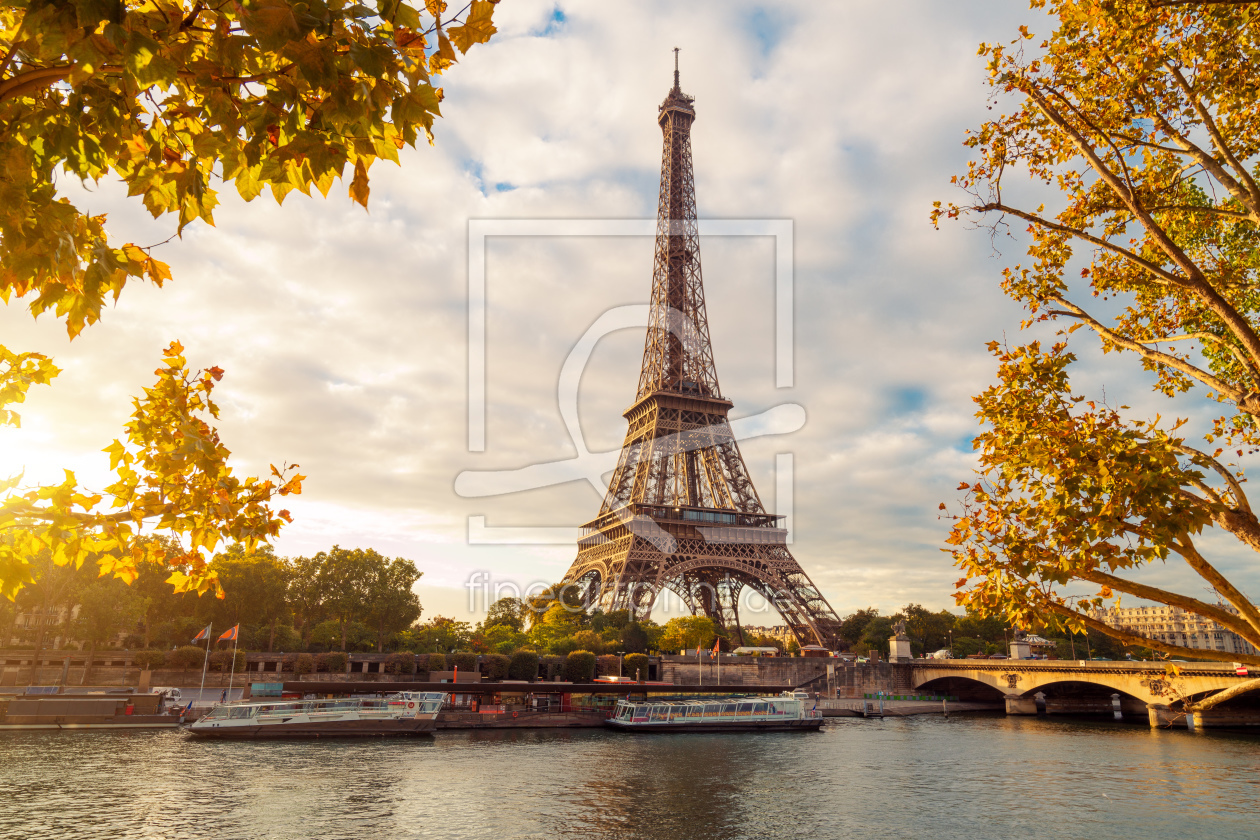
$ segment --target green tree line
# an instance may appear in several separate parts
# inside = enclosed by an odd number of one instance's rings
[[[385,557],[375,550],[334,548],[308,557],[282,558],[264,544],[252,552],[236,545],[214,557],[210,564],[225,592],[222,599],[174,591],[168,582],[169,567],[142,563],[131,586],[116,578],[101,576],[95,566],[56,565],[46,553],[32,561],[39,571],[36,581],[21,590],[14,601],[0,601],[0,636],[41,650],[59,640],[91,649],[113,647],[166,650],[187,644],[204,626],[213,625],[213,637],[240,624],[239,647],[246,650],[386,650],[395,644],[396,636],[421,618],[422,606],[412,588],[421,575],[411,560]]]

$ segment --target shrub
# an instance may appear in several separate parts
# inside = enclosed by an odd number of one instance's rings
[[[411,654],[403,653],[393,653],[385,660],[384,667],[385,672],[391,674],[414,674],[416,669],[415,657]]]
[[[166,663],[168,653],[161,651],[144,650],[136,653],[133,657],[133,661],[144,670],[151,670]]]
[[[496,681],[508,678],[510,670],[511,658],[505,655],[497,654],[487,654],[482,657],[481,668],[484,678]]]
[[[449,657],[449,663],[453,669],[455,668],[466,673],[477,671],[477,655],[470,653],[455,653]]]
[[[317,670],[333,673],[345,672],[348,661],[348,657],[346,653],[338,651],[337,652],[325,653],[319,654],[316,658],[316,664]]]
[[[650,660],[647,655],[640,653],[634,653],[625,656],[623,664],[623,675],[635,679],[637,674],[637,679],[641,680],[645,680],[649,679],[649,670]]]
[[[446,658],[444,654],[438,653],[432,653],[427,656],[426,668],[430,673],[436,671],[443,671],[448,670]]]
[[[199,647],[190,645],[178,648],[166,654],[165,663],[168,667],[183,670],[195,667],[201,668],[206,651]]]
[[[291,654],[285,657],[285,662],[287,669],[292,671],[295,675],[302,675],[312,673],[315,669],[315,657],[308,653],[302,653],[298,654]]]
[[[563,672],[565,680],[576,683],[582,683],[591,682],[595,676],[596,660],[596,655],[589,651],[575,651],[566,656]]]
[[[536,652],[522,650],[515,652],[511,657],[508,672],[509,679],[520,680],[528,680],[532,681],[537,679],[540,659]]]
[[[619,676],[619,671],[620,657],[613,655],[598,656],[596,670],[598,676]]]

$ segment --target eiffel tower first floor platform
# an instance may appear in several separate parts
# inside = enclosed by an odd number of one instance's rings
[[[563,581],[578,588],[584,604],[608,611],[628,609],[636,619],[649,615],[659,595],[667,589],[675,593],[693,614],[707,614],[732,641],[742,643],[739,600],[748,588],[778,610],[800,645],[818,645],[837,650],[840,620],[786,547],[786,533],[777,515],[716,509],[660,505],[629,504],[609,512],[586,524],[578,544],[578,555]]]

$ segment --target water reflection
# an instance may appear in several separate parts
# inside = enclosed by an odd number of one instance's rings
[[[952,838],[1035,835],[1040,838],[1252,838],[1256,833],[1246,812],[1260,797],[1260,739],[1031,718],[955,718],[832,721],[819,733],[648,736],[587,730],[450,733],[419,740],[234,743],[192,741],[179,732],[0,732],[0,837],[283,838],[555,838],[650,838],[700,840],[773,837]]]

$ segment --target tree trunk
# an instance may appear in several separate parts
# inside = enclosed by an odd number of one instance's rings
[[[346,637],[346,622],[345,618],[340,619],[341,639],[341,648],[342,652],[345,652],[347,648]]]
[[[42,620],[42,615],[36,620],[40,620],[36,637],[36,642],[29,680],[29,684],[33,685],[37,684],[37,670],[39,666],[39,659],[42,654],[44,646],[46,627]]]
[[[270,635],[268,645],[268,653],[273,652],[278,618],[273,618],[270,629]]]
[[[96,647],[96,642],[94,639],[89,642],[89,648],[80,684],[82,686],[87,685],[89,677],[92,671],[94,660],[94,655]]]

